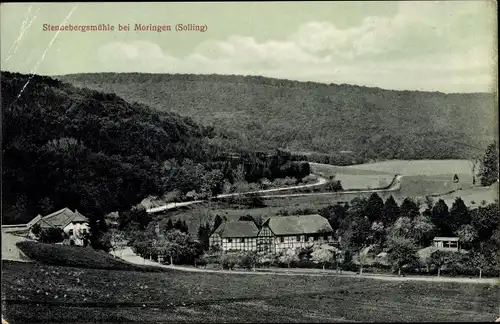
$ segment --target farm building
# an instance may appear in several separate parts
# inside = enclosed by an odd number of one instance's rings
[[[335,243],[333,230],[327,219],[317,214],[310,215],[270,217],[263,225],[258,236],[258,251],[267,251],[273,253],[278,253],[284,250],[296,248],[303,248],[317,243],[321,244],[330,243]]]
[[[209,240],[210,246],[219,246],[224,251],[238,250],[239,251],[256,251],[257,247],[257,237],[259,230],[253,221],[235,221],[231,222],[224,222],[214,231]]]
[[[27,224],[29,231],[29,237],[35,237],[31,231],[31,229],[37,224],[43,229],[53,227],[62,229],[67,236],[68,236],[69,244],[74,245],[84,245],[83,235],[89,231],[88,219],[77,211],[73,212],[69,208],[65,208],[45,216],[39,215]]]
[[[459,242],[459,238],[457,237],[435,237],[433,240],[433,245],[435,248],[452,251],[458,251],[460,248]]]
[[[210,246],[219,246],[225,251],[233,250],[248,251],[264,251],[272,253],[277,253],[292,248],[303,248],[316,244],[331,244],[336,243],[333,231],[327,219],[317,214],[312,215],[292,216],[281,216],[271,217],[265,221],[260,230],[258,230],[254,223],[241,221],[224,223],[219,226],[210,238]]]

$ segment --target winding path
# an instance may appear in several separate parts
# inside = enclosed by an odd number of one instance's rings
[[[360,275],[349,271],[343,271],[342,274],[337,274],[333,271],[329,270],[313,269],[275,269],[265,270],[259,269],[256,271],[235,271],[198,268],[187,266],[176,266],[164,265],[141,257],[134,253],[130,247],[118,251],[122,259],[130,263],[157,267],[168,268],[173,270],[191,272],[215,273],[232,274],[270,275],[299,276],[341,276],[351,278],[364,278],[389,281],[414,281],[437,282],[453,282],[462,283],[499,285],[500,279],[496,278],[473,278],[453,277],[419,276],[409,276],[401,277],[393,275],[367,274]]]
[[[306,196],[329,195],[338,195],[358,193],[386,192],[400,190],[402,175],[396,175],[390,185],[386,188],[382,189],[360,190],[353,190],[334,192],[304,193],[273,195],[263,195],[262,198],[276,198],[291,197]],[[220,194],[210,199],[216,199],[239,196],[253,194],[262,194],[283,191],[317,187],[329,183],[326,178],[316,175],[318,178],[317,182],[310,184],[262,190],[238,193]],[[203,202],[207,200],[197,200],[193,201],[176,203],[169,203],[165,205],[152,208],[145,210],[149,213],[154,213],[177,208]]]

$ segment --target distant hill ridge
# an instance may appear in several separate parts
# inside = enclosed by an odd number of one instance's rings
[[[496,135],[495,95],[491,93],[448,94],[435,92],[386,90],[353,85],[294,81],[254,76],[173,74],[117,73],[90,73],[66,75],[57,77],[74,85],[116,94],[130,101],[143,103],[162,111],[171,111],[187,116],[206,126],[212,126],[220,135],[220,141],[251,149],[265,150],[279,148],[297,152],[307,151],[341,155],[340,151],[352,151],[356,160],[381,159],[433,159],[468,158],[479,153]]]

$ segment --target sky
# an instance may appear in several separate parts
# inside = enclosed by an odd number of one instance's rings
[[[131,72],[259,75],[293,80],[353,84],[393,89],[451,92],[478,92],[497,91],[497,68],[496,3],[492,1],[473,0],[469,1],[302,2],[124,3],[2,3],[0,7],[0,42],[2,71],[56,75],[90,72]],[[114,26],[130,24],[131,31],[43,31],[43,24],[59,25],[63,24],[84,25],[110,24]],[[133,31],[135,24],[171,25],[171,32]],[[175,32],[176,24],[206,25],[206,32],[193,31]]]

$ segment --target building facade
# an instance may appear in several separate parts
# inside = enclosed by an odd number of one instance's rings
[[[460,245],[459,238],[457,237],[435,237],[433,240],[433,247],[437,248],[441,250],[455,251],[459,251],[460,249]]]
[[[67,244],[72,245],[84,246],[86,244],[85,239],[86,234],[90,231],[88,219],[76,210],[73,212],[68,208],[64,208],[48,215],[44,216],[39,215],[27,224],[27,228],[29,229],[28,236],[33,239],[36,239],[36,235],[31,231],[36,224],[42,229],[51,228],[60,228],[64,233],[67,238]]]
[[[274,253],[279,253],[289,249],[306,248],[316,244],[329,244],[334,245],[338,242],[335,239],[333,230],[326,218],[316,214],[311,215],[289,216],[278,216],[269,218],[263,225],[259,233],[258,247],[258,251]]]
[[[225,222],[220,225],[209,238],[209,243],[210,247],[215,247],[217,246],[224,251],[257,251],[257,239],[258,229],[254,222],[250,221],[234,221],[232,222]]]
[[[311,215],[293,216],[281,216],[271,217],[265,221],[260,230],[256,227],[254,223],[241,221],[233,222],[227,222],[220,225],[210,237],[210,247],[218,246],[224,251],[249,251],[266,252],[275,254],[289,249],[302,248],[306,248],[316,244],[326,244],[335,245],[339,242],[335,239],[333,230],[326,218],[316,214]]]

